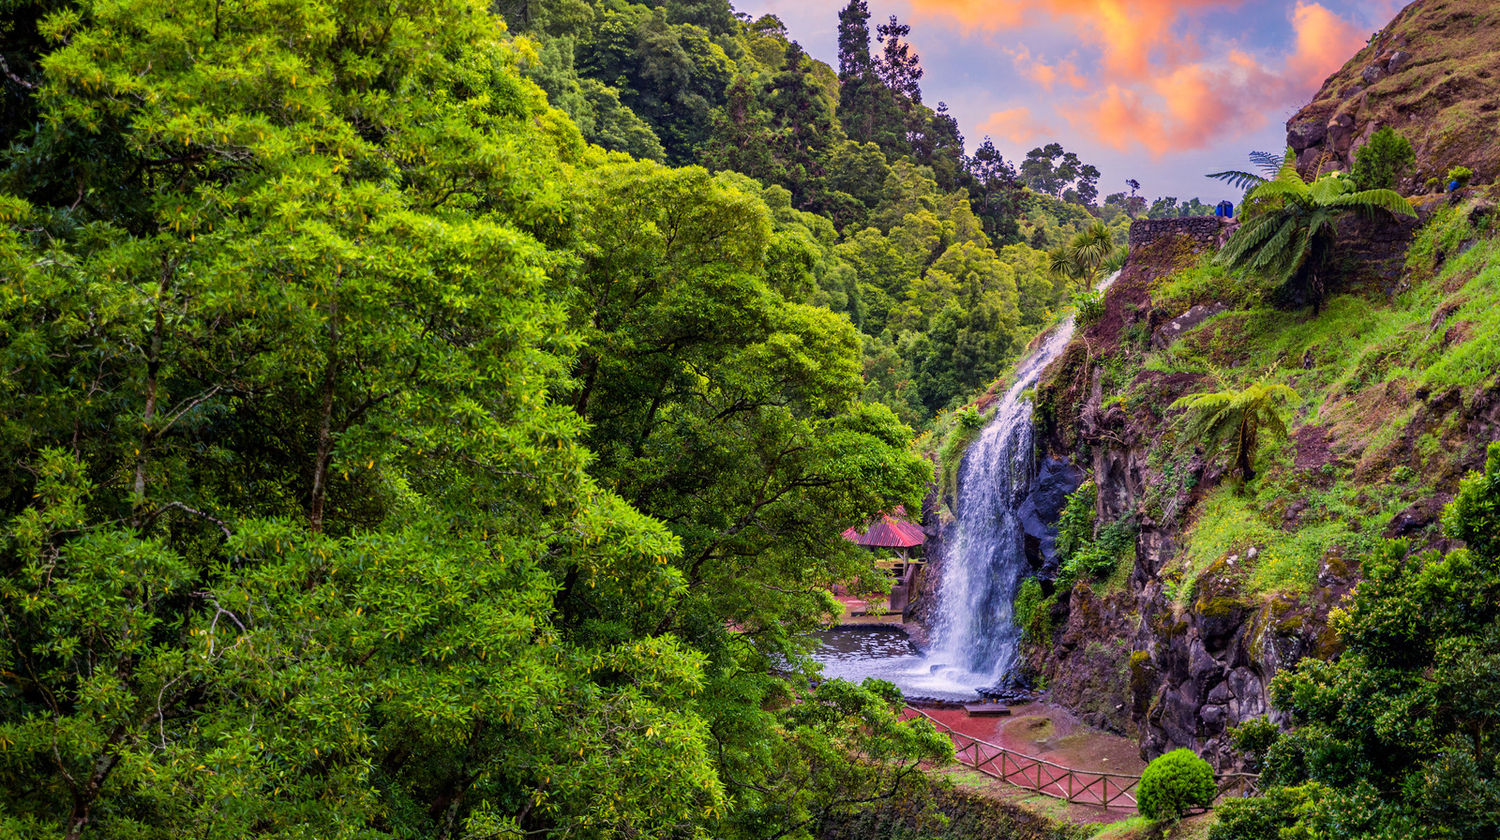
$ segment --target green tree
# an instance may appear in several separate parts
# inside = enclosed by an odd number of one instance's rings
[[[855,198],[868,210],[873,210],[880,202],[884,185],[892,171],[879,147],[872,143],[857,143],[853,141],[846,141],[832,150],[828,166],[828,182],[831,189],[841,191]]]
[[[1280,408],[1296,398],[1296,392],[1287,386],[1276,383],[1256,382],[1241,390],[1230,390],[1185,396],[1174,402],[1170,408],[1187,410],[1185,436],[1202,444],[1210,457],[1222,449],[1228,448],[1230,465],[1247,483],[1254,478],[1253,464],[1260,440],[1267,435],[1285,437],[1286,427]]]
[[[788,811],[789,827],[848,798],[847,784],[825,785],[830,775],[866,778],[857,755],[819,746],[813,778],[804,766],[766,764],[769,755],[788,761],[808,746],[787,740],[806,703],[789,705],[806,689],[774,675],[773,669],[807,669],[805,632],[820,626],[832,608],[825,586],[868,572],[869,558],[838,535],[876,510],[916,504],[932,471],[909,447],[911,432],[883,406],[859,403],[861,344],[848,319],[785,298],[770,282],[791,270],[767,260],[803,261],[777,245],[776,223],[763,200],[742,190],[744,178],[638,163],[593,170],[582,179],[581,262],[568,295],[570,317],[583,339],[569,400],[588,427],[587,439],[597,456],[589,471],[640,510],[667,523],[683,548],[673,567],[686,586],[665,612],[615,600],[579,579],[557,597],[565,613],[607,635],[628,638],[645,626],[683,638],[707,657],[704,708],[735,814]],[[859,754],[873,756],[889,748],[861,733]],[[908,724],[873,729],[915,737]],[[773,827],[750,817],[732,817],[735,825]]]
[[[1364,579],[1333,618],[1343,650],[1337,661],[1307,660],[1277,676],[1270,687],[1274,704],[1288,714],[1293,727],[1270,747],[1261,780],[1267,795],[1247,816],[1318,837],[1448,837],[1470,840],[1492,837],[1500,827],[1500,747],[1495,726],[1500,694],[1491,675],[1500,664],[1500,549],[1496,539],[1496,511],[1500,509],[1500,444],[1490,444],[1484,470],[1465,479],[1443,519],[1445,535],[1466,545],[1446,552],[1409,553],[1404,543],[1390,542],[1363,558]]]
[[[1415,211],[1405,199],[1389,189],[1357,190],[1351,180],[1339,173],[1325,174],[1309,185],[1297,172],[1294,153],[1289,149],[1277,177],[1255,185],[1247,195],[1242,223],[1217,256],[1219,262],[1257,274],[1284,288],[1310,294],[1316,312],[1324,300],[1339,217],[1353,213],[1372,215],[1381,212],[1415,217]]]
[[[998,244],[1015,244],[1019,237],[1018,218],[1020,214],[1021,190],[1015,167],[1004,159],[995,148],[990,138],[986,138],[966,164],[969,175],[968,187],[976,214],[984,220],[986,233]]]
[[[1362,189],[1395,189],[1400,177],[1417,163],[1415,153],[1409,141],[1392,127],[1386,126],[1376,131],[1355,153],[1355,164],[1350,174],[1356,184]]]
[[[714,41],[707,30],[692,24],[670,22],[667,9],[622,3],[608,8],[580,35],[577,50],[577,72],[617,90],[621,102],[646,122],[660,139],[668,162],[679,164],[697,161],[699,148],[709,136],[714,108],[722,106],[736,67],[721,45]]]

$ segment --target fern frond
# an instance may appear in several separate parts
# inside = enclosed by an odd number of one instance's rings
[[[1369,211],[1377,209],[1400,215],[1415,217],[1416,211],[1412,204],[1393,190],[1385,189],[1372,189],[1342,195],[1327,201],[1327,206]]]
[[[1252,199],[1270,199],[1281,198],[1288,199],[1302,204],[1308,200],[1309,187],[1297,177],[1296,184],[1279,179],[1265,181],[1252,190],[1247,196],[1247,200]]]
[[[1267,178],[1257,174],[1243,171],[1231,170],[1205,175],[1209,178],[1225,182],[1238,189],[1249,190],[1266,182]]]
[[[1285,164],[1286,155],[1262,151],[1253,151],[1248,154],[1251,162],[1267,176],[1263,180],[1275,177]],[[1295,155],[1292,160],[1295,161]]]

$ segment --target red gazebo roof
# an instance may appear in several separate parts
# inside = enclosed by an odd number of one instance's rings
[[[843,533],[844,538],[864,547],[883,548],[909,548],[922,545],[925,541],[925,534],[919,526],[906,519],[902,508],[898,508],[895,514],[882,514],[880,518],[871,524],[863,534],[856,528],[850,528]]]

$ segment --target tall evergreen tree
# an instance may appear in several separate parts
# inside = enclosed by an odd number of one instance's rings
[[[866,0],[850,0],[849,4],[839,12],[838,38],[839,78],[841,82],[861,78],[873,69],[870,48],[869,12]]]
[[[967,162],[969,191],[976,215],[982,220],[987,234],[998,244],[1013,242],[1018,240],[1022,192],[1015,166],[1003,158],[990,138],[986,137],[973,156]]]
[[[891,15],[888,22],[877,27],[877,36],[882,46],[882,54],[876,65],[876,70],[882,82],[891,90],[908,100],[910,104],[921,104],[921,92],[919,83],[925,72],[920,63],[920,57],[915,53],[907,39],[911,29],[909,25],[900,23],[896,15]]]

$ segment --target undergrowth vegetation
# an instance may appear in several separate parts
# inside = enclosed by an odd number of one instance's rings
[[[1164,572],[1179,610],[1192,600],[1196,579],[1217,562],[1233,558],[1238,567],[1234,580],[1245,596],[1308,593],[1325,563],[1372,550],[1391,516],[1454,477],[1454,462],[1473,461],[1481,441],[1469,441],[1458,424],[1462,410],[1498,382],[1500,343],[1486,337],[1500,335],[1500,244],[1488,202],[1478,198],[1437,210],[1416,236],[1405,267],[1405,284],[1393,298],[1351,293],[1331,296],[1316,316],[1274,307],[1256,284],[1204,257],[1197,264],[1157,280],[1151,287],[1152,307],[1174,314],[1198,304],[1221,304],[1226,308],[1168,347],[1147,352],[1125,349],[1144,374],[1111,390],[1108,370],[1104,400],[1163,408],[1153,376],[1198,375],[1188,396],[1215,388],[1240,389],[1258,382],[1295,391],[1299,400],[1284,417],[1290,434],[1285,440],[1265,438],[1253,462],[1256,479],[1236,487],[1221,483],[1198,501],[1180,553]],[[1166,519],[1183,514],[1182,499],[1197,481],[1189,460],[1200,444],[1167,414],[1168,436],[1152,454],[1151,467],[1160,480],[1147,490],[1147,512]],[[1443,402],[1448,409],[1440,413],[1422,408],[1428,402]]]

